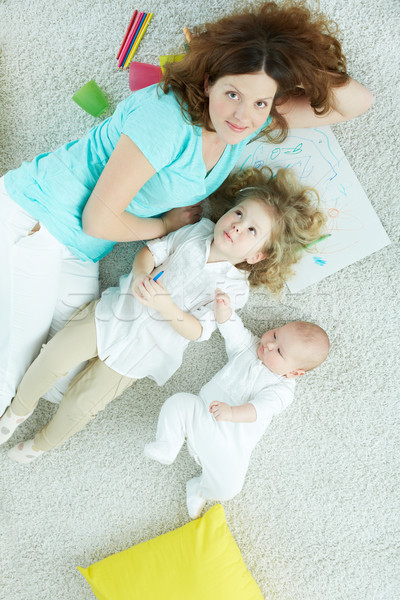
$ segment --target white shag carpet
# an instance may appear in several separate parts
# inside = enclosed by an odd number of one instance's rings
[[[398,369],[399,322],[398,313],[399,273],[399,90],[400,7],[396,0],[320,0],[321,9],[337,20],[341,30],[350,73],[370,88],[377,99],[370,113],[333,130],[391,239],[392,245],[295,296],[286,291],[279,304],[262,292],[255,293],[243,313],[245,322],[261,335],[264,329],[294,319],[314,320],[327,329],[333,344],[328,362],[299,382],[295,404],[275,420],[255,451],[242,494],[224,505],[229,526],[265,598],[272,600],[390,600],[400,599],[399,546],[399,462]],[[16,465],[7,458],[6,449],[35,432],[53,413],[55,406],[43,400],[34,415],[1,450],[1,600],[88,600],[94,597],[75,565],[86,566],[99,559],[187,523],[184,483],[199,470],[185,449],[174,465],[167,468],[143,458],[142,446],[153,438],[160,405],[171,394],[180,390],[195,392],[225,361],[224,346],[218,333],[207,343],[189,347],[182,367],[163,388],[143,380],[63,446],[29,466]],[[158,64],[158,56],[178,50],[183,41],[180,28],[213,19],[233,8],[232,0],[159,0],[140,5],[124,0],[3,0],[0,4],[1,42],[0,105],[0,174],[26,160],[84,134],[98,120],[87,115],[70,99],[75,90],[94,77],[112,104],[106,117],[129,92],[127,71],[117,71],[115,58],[134,7],[155,14],[140,45],[136,60]],[[101,263],[102,287],[114,284],[130,266],[135,246],[121,245]]]

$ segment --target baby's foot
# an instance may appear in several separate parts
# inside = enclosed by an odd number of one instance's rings
[[[166,442],[157,441],[145,445],[144,449],[144,453],[147,457],[151,459],[159,462],[165,465],[169,465],[173,463],[176,457],[179,450],[177,451],[173,448]]]
[[[15,446],[8,452],[8,456],[15,461],[23,464],[27,464],[31,462],[40,456],[44,453],[44,451],[33,449],[34,442],[33,438],[25,442],[23,442]]]
[[[207,501],[200,495],[198,490],[199,486],[199,482],[200,478],[196,477],[188,481],[186,485],[187,497],[187,506],[188,512],[191,518],[195,519],[199,517]]]
[[[23,423],[32,413],[25,416],[19,416],[12,412],[11,406],[9,406],[6,411],[3,415],[0,420],[0,445],[5,443],[12,435],[19,425]]]

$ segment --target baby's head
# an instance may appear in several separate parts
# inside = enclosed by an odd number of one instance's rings
[[[257,351],[258,358],[274,373],[292,378],[302,375],[320,365],[327,357],[330,344],[329,339],[325,331],[317,325],[309,322],[296,321],[266,332],[261,339]]]
[[[239,268],[248,272],[250,285],[255,286],[265,284],[272,293],[280,292],[285,280],[294,273],[292,267],[301,257],[303,249],[310,243],[319,239],[325,230],[326,216],[319,208],[319,198],[317,192],[311,188],[302,186],[293,172],[287,169],[279,169],[274,178],[268,166],[260,169],[252,168],[231,174],[218,190],[210,197],[214,220],[218,219],[228,209],[249,201],[255,201],[268,212],[270,226],[260,249],[265,258],[254,262],[245,261],[235,265]]]

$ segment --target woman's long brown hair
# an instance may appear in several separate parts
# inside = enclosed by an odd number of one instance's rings
[[[283,141],[288,133],[285,119],[275,108],[292,96],[307,96],[315,113],[321,115],[326,114],[332,105],[332,88],[345,84],[348,79],[345,57],[342,53],[341,44],[336,38],[337,26],[323,15],[311,11],[303,1],[295,2],[287,0],[280,4],[269,2],[223,18],[214,23],[207,23],[192,37],[187,54],[181,62],[167,64],[161,86],[165,93],[171,88],[180,102],[182,112],[191,123],[213,130],[208,111],[208,99],[204,91],[205,77],[212,86],[220,77],[263,71],[278,83],[278,89],[271,111],[272,123],[263,131],[273,141]],[[271,130],[279,130],[275,134],[271,137]]]

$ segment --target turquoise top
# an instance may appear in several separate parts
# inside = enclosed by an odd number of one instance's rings
[[[5,176],[5,186],[10,197],[48,229],[52,235],[83,260],[97,261],[110,252],[116,242],[90,237],[83,232],[81,218],[84,207],[122,133],[130,137],[157,171],[143,186],[132,200],[126,210],[140,217],[156,216],[172,208],[194,204],[204,199],[219,187],[236,163],[245,145],[256,135],[258,131],[236,145],[228,145],[219,161],[207,176],[202,154],[202,141],[201,128],[190,124],[183,118],[179,104],[171,91],[165,94],[154,85],[138,91],[119,103],[113,115],[90,130],[84,138],[68,143],[52,152],[39,155],[32,162],[25,162],[17,169],[8,172]]]

